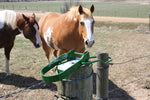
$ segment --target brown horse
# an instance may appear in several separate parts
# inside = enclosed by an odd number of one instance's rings
[[[0,48],[4,48],[5,55],[6,69],[7,75],[10,75],[9,68],[9,62],[10,56],[10,52],[14,44],[14,42],[16,35],[21,34],[19,33],[23,32],[23,35],[33,43],[36,48],[40,47],[41,44],[42,46],[42,42],[39,35],[39,30],[38,32],[39,27],[37,21],[35,19],[35,14],[34,14],[31,16],[26,16],[23,14],[17,13],[13,11],[9,10],[2,10],[4,11],[0,11]]]
[[[92,47],[92,46],[94,43],[93,32],[94,24],[94,20],[92,14],[94,11],[94,5],[91,5],[90,9],[85,8],[80,5],[78,6],[74,6],[69,9],[71,10],[66,13],[62,14],[61,14],[49,12],[42,16],[39,21],[39,31],[43,45],[42,45],[45,52],[45,54],[49,62],[49,56],[51,52],[51,50],[56,58],[57,56],[57,51],[59,56],[60,55],[72,49],[75,49],[76,52],[84,52],[85,50],[85,45],[88,47]]]

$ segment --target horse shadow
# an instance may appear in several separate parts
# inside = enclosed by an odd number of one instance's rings
[[[20,88],[27,88],[31,86],[39,83],[43,81],[42,80],[38,80],[32,77],[27,77],[19,75],[13,74],[11,74],[11,76],[6,77],[6,73],[0,73],[0,83],[3,84],[9,85],[13,85]],[[49,89],[55,91],[57,91],[57,89],[56,85],[52,83],[48,84],[47,85],[46,83],[32,88],[30,89]]]
[[[109,81],[109,100],[136,100],[134,98],[129,95],[126,91],[120,88],[110,80]],[[93,76],[93,94],[97,95],[96,94],[96,73],[94,73]]]

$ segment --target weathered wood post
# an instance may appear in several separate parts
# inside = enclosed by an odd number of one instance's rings
[[[96,84],[97,82],[96,89],[96,100],[108,100],[108,81],[109,83],[108,76],[108,72],[109,64],[106,64],[100,61],[100,62],[97,63],[97,69]],[[108,53],[106,52],[99,52],[97,56],[98,59],[100,59],[105,62],[106,61],[108,61]]]
[[[150,12],[149,14],[149,32],[150,30]]]
[[[92,64],[88,64],[90,65],[83,65],[77,70],[70,75],[67,79],[68,80],[63,80],[58,82],[57,86],[58,94],[62,95],[63,96],[56,99],[57,100],[93,100],[93,73]]]

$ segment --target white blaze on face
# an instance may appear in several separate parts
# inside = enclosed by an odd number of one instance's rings
[[[36,31],[36,44],[39,44],[41,47],[42,43],[41,39],[39,35],[38,25],[36,24],[34,24],[34,27]]]
[[[87,34],[88,42],[94,41],[92,30],[92,24],[94,20],[89,18],[90,19],[83,19],[82,17],[81,22],[84,22],[86,29]]]

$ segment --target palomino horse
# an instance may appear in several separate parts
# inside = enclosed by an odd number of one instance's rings
[[[88,47],[92,47],[92,46],[94,43],[93,32],[94,24],[94,20],[92,14],[94,11],[94,5],[91,5],[90,9],[85,8],[80,5],[78,6],[74,6],[69,9],[71,10],[66,13],[62,14],[61,14],[49,12],[42,16],[39,21],[39,31],[43,45],[42,45],[45,52],[45,54],[49,62],[49,56],[51,52],[51,50],[56,58],[57,56],[57,51],[59,56],[60,55],[72,49],[75,49],[76,52],[81,52],[81,53],[85,51],[85,45]]]
[[[40,47],[41,44],[42,46],[42,42],[39,35],[39,30],[38,32],[39,27],[37,21],[35,20],[35,16],[34,12],[32,16],[25,16],[24,14],[20,14],[10,10],[2,10],[4,11],[0,11],[0,48],[4,48],[5,55],[6,69],[7,75],[10,75],[9,68],[9,62],[10,56],[10,52],[14,44],[14,42],[16,35],[21,34],[19,33],[23,32],[23,35],[33,43],[36,48]]]

